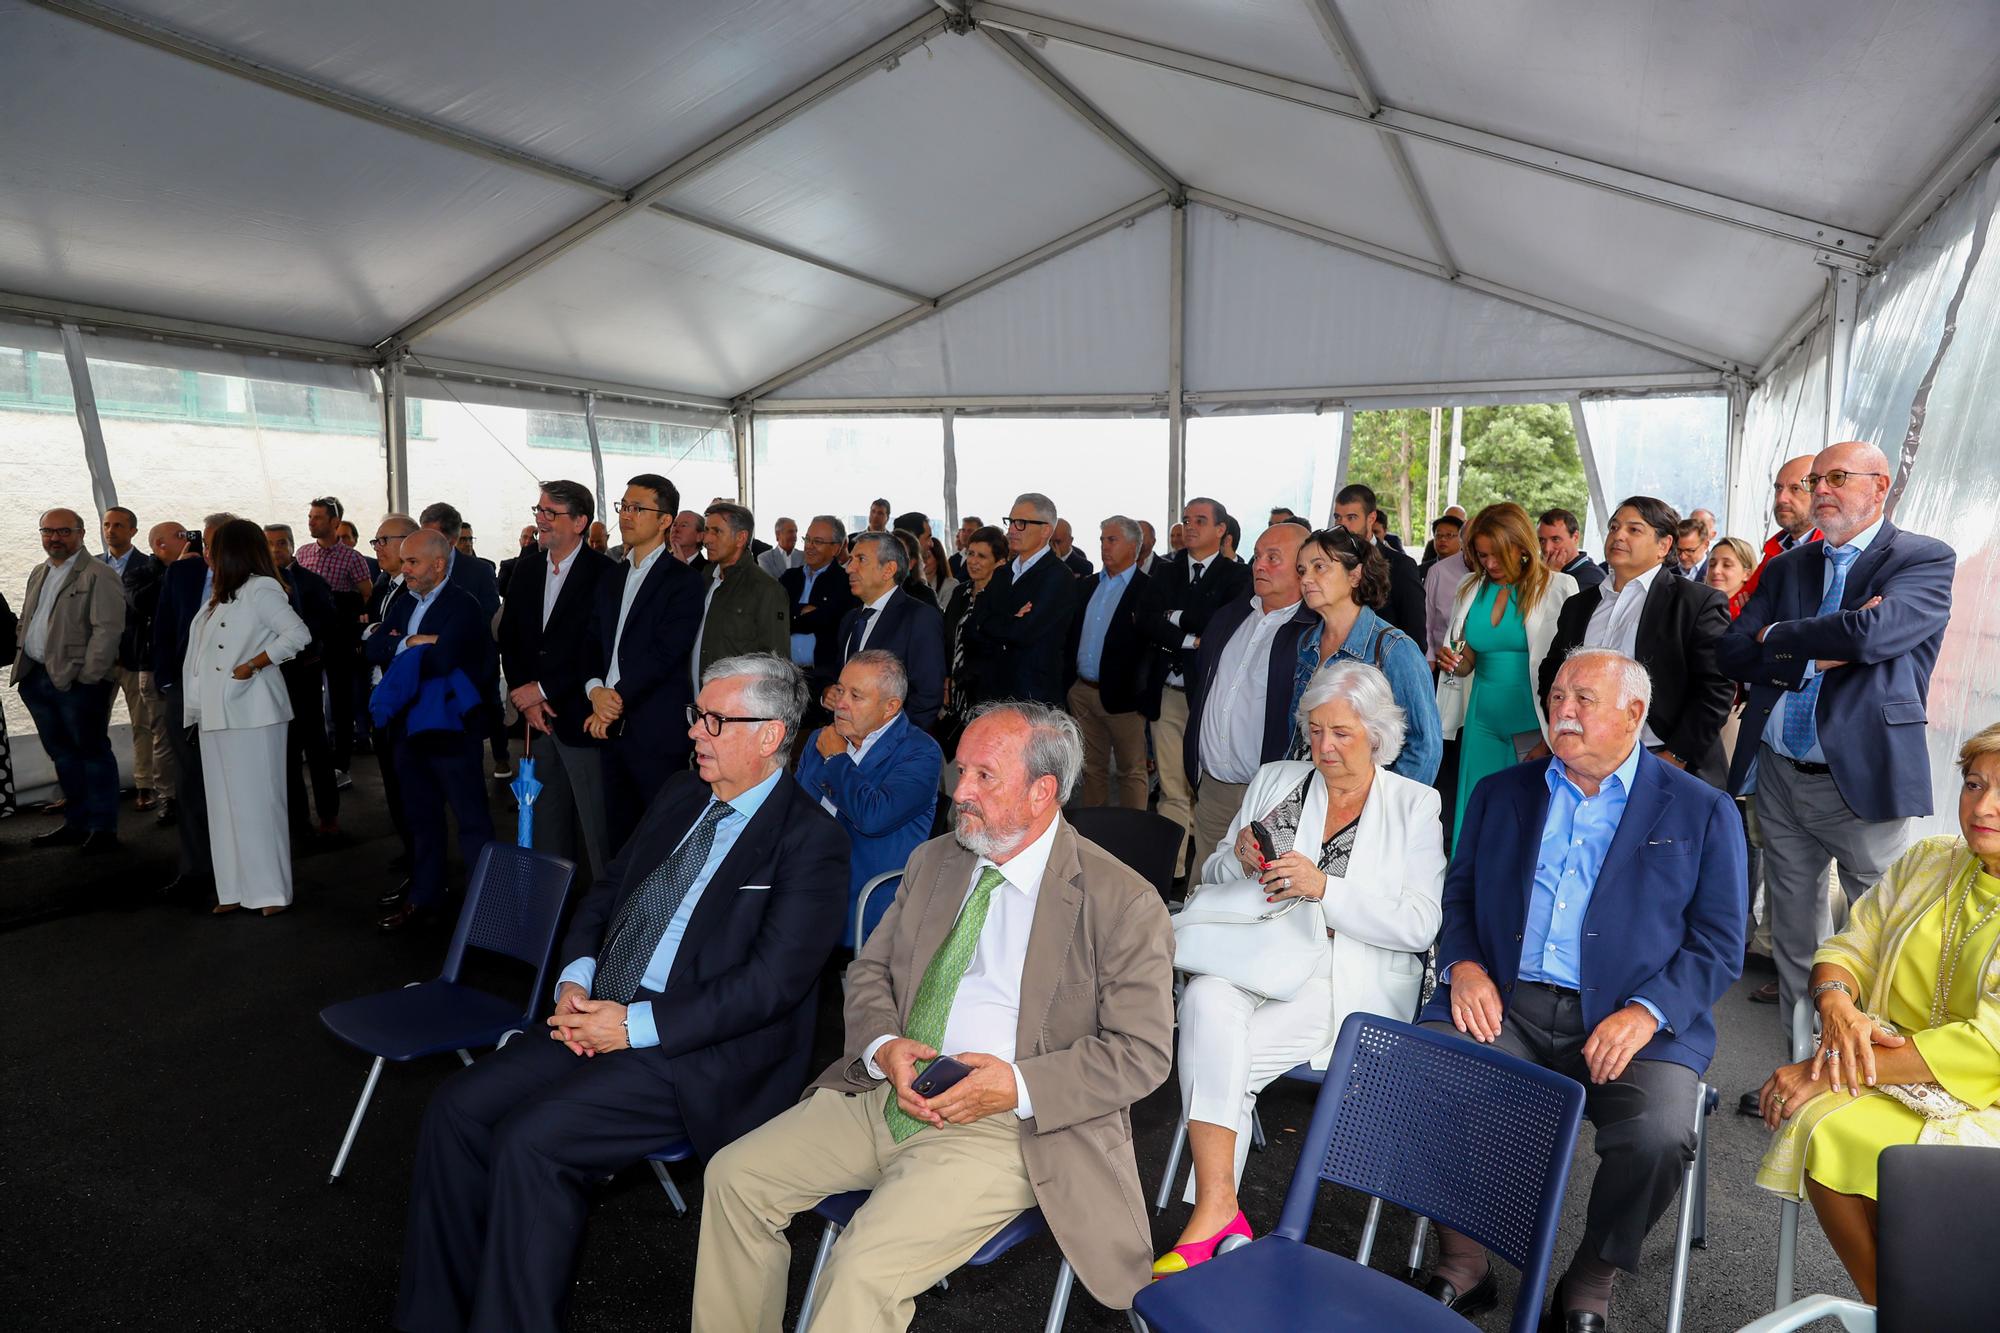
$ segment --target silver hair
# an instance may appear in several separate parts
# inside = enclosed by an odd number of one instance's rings
[[[1644,666],[1636,660],[1612,648],[1586,645],[1578,645],[1565,656],[1564,666],[1594,659],[1608,659],[1617,666],[1618,691],[1617,706],[1623,709],[1636,699],[1643,705],[1639,724],[1642,729],[1651,713],[1652,687],[1649,674]]]
[[[908,675],[904,662],[894,653],[883,649],[868,649],[856,653],[847,660],[846,667],[861,666],[874,669],[879,673],[882,693],[899,701],[907,699]]]
[[[291,525],[283,523],[268,523],[263,525],[263,530],[266,534],[273,533],[282,533],[288,544],[295,545],[295,538]]]
[[[893,563],[897,567],[898,581],[909,574],[910,559],[901,542],[890,532],[864,532],[857,535],[854,542],[853,551],[858,551],[865,547],[871,550],[876,560],[884,564]]]
[[[1385,674],[1371,664],[1348,659],[1333,659],[1316,672],[1302,695],[1297,711],[1297,722],[1302,734],[1306,731],[1312,711],[1336,699],[1347,702],[1357,714],[1368,737],[1375,765],[1385,768],[1399,757],[1406,738],[1406,712],[1397,702]]]
[[[228,511],[221,511],[205,516],[202,522],[203,530],[211,530],[233,521],[237,521],[238,516]]]
[[[1070,715],[1049,705],[1034,701],[1003,699],[978,705],[967,718],[967,724],[989,716],[1006,715],[1016,717],[1028,726],[1030,732],[1024,751],[1027,782],[1032,783],[1043,776],[1054,776],[1058,783],[1058,805],[1066,805],[1074,792],[1083,767],[1083,748],[1079,727]]]
[[[1037,517],[1052,526],[1057,521],[1058,515],[1054,502],[1043,493],[1027,492],[1016,496],[1015,507],[1026,505],[1035,511]]]
[[[743,706],[753,715],[776,719],[784,725],[787,743],[797,734],[808,702],[808,691],[803,673],[790,661],[767,652],[720,658],[702,672],[701,683],[703,687],[720,680],[742,678],[746,681]]]
[[[1124,515],[1114,515],[1102,521],[1099,529],[1116,528],[1122,536],[1131,541],[1136,546],[1143,544],[1143,535],[1138,522]]]
[[[705,516],[713,516],[722,517],[733,535],[746,535],[754,532],[754,516],[751,510],[744,506],[726,501],[718,501],[709,505],[704,512]]]
[[[846,524],[836,516],[828,514],[822,514],[813,516],[808,526],[823,523],[830,525],[833,529],[836,540],[844,543],[847,536]]]
[[[402,536],[406,537],[416,531],[420,526],[415,518],[409,514],[398,512],[392,512],[384,515],[378,527],[388,524],[395,524],[403,529]]]

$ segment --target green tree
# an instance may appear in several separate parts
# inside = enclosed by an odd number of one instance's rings
[[[1583,514],[1587,503],[1587,487],[1566,404],[1525,404],[1465,409],[1462,430],[1465,459],[1460,471],[1459,503],[1470,515],[1493,503],[1512,500],[1534,516],[1557,505]],[[1429,475],[1429,408],[1356,412],[1347,479],[1372,486],[1391,529],[1409,543],[1426,539],[1424,507]],[[1441,472],[1449,467],[1450,415],[1447,409],[1442,425]],[[1441,474],[1437,509],[1442,513],[1448,488]]]

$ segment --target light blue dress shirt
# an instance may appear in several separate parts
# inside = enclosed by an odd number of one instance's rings
[[[114,569],[123,578],[133,553],[136,551],[136,547],[129,547],[123,556],[114,556],[106,552],[100,553],[99,558],[104,564]]]
[[[1110,625],[1126,589],[1131,583],[1135,566],[1129,566],[1116,577],[1101,577],[1087,605],[1079,644],[1077,665],[1079,674],[1084,680],[1095,683],[1100,680],[1103,649]]]
[[[729,802],[733,813],[718,823],[710,850],[694,882],[668,924],[642,976],[641,987],[657,992],[664,988],[693,913],[707,885],[758,810],[787,772],[782,768]],[[626,1021],[628,1043],[634,1048],[659,1045],[659,1035],[650,1000],[628,1005]],[[577,959],[562,972],[556,988],[559,994],[562,983],[575,982],[589,992],[598,966],[595,956]],[[689,834],[700,825],[700,814],[689,826]]]
[[[1580,990],[1580,956],[1584,922],[1600,872],[1627,807],[1641,747],[1637,743],[1620,767],[1603,781],[1596,796],[1586,796],[1570,778],[1560,758],[1550,759],[1545,776],[1551,795],[1536,862],[1533,887],[1524,926],[1519,980],[1541,982],[1573,990]],[[1630,999],[1643,1005],[1663,1028],[1666,1022],[1660,1008],[1636,995]]]
[[[814,665],[817,638],[811,633],[793,633],[790,637],[792,659],[795,664],[809,671]],[[802,592],[799,600],[801,605],[808,604],[817,578],[833,567],[830,563],[819,570],[802,567]]]
[[[445,580],[440,580],[428,593],[417,595],[413,593],[414,605],[402,638],[396,646],[395,652],[399,655],[409,646],[409,640],[420,633],[420,624],[429,607],[447,584]]]
[[[1779,698],[1768,717],[1760,739],[1780,754],[1803,762],[1823,764],[1827,761],[1822,744],[1817,742],[1804,754],[1793,754],[1784,741],[1785,715],[1790,698],[1788,694]],[[1864,553],[1880,531],[1883,520],[1879,519],[1846,544],[1858,553]],[[1833,561],[1824,558],[1822,601],[1836,574]],[[1820,674],[1816,661],[1807,661],[1801,684]]]

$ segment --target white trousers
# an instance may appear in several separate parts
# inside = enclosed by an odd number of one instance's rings
[[[1234,1173],[1239,1183],[1251,1141],[1250,1126],[1258,1092],[1288,1070],[1327,1051],[1335,1039],[1331,978],[1324,973],[1313,978],[1290,1000],[1261,1000],[1221,977],[1206,975],[1191,978],[1183,991],[1179,1012],[1179,1077],[1187,1119],[1232,1128],[1236,1132]],[[1193,1201],[1195,1182],[1191,1172],[1184,1199]]]
[[[290,905],[293,895],[287,789],[285,771],[287,723],[220,730],[200,729],[199,737],[216,893],[219,903],[255,908]]]

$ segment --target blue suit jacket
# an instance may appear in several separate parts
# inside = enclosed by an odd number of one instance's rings
[[[625,705],[620,724],[611,734],[610,746],[633,771],[640,773],[653,792],[671,774],[686,768],[692,748],[685,709],[696,696],[689,658],[703,618],[706,584],[694,568],[679,561],[668,551],[654,556],[627,616],[623,636],[618,636],[618,616],[631,565],[619,562],[596,582],[595,603],[588,627],[589,649],[581,674],[585,679],[608,678],[615,639],[619,669],[617,690]]]
[[[489,628],[490,620],[470,594],[452,584],[442,587],[418,626],[418,635],[437,635],[439,640],[424,653],[417,672],[422,679],[447,678],[456,670],[475,683],[489,681],[495,669],[496,650]],[[363,655],[367,661],[386,670],[395,660],[397,645],[405,635],[417,599],[413,596],[397,597],[381,627],[363,642]],[[486,721],[482,708],[465,717],[466,730],[481,734]]]
[[[481,559],[467,557],[454,550],[449,558],[448,582],[470,594],[490,623],[492,616],[500,610],[501,598],[494,565]]]
[[[1820,617],[1826,563],[1823,540],[1804,543],[1766,563],[1754,593],[1714,651],[1719,669],[1750,687],[1729,777],[1729,789],[1740,794],[1753,782],[1760,737],[1772,709],[1787,694],[1800,689],[1808,662],[1829,659],[1848,663],[1825,674],[1815,709],[1828,764],[1842,798],[1857,817],[1871,821],[1926,815],[1934,810],[1926,726],[1927,689],[1950,614],[1956,554],[1942,541],[1898,529],[1886,520],[1865,552],[1850,567],[1839,612]],[[1883,603],[1870,610],[1858,609],[1878,595]]]
[[[916,846],[930,838],[943,762],[942,750],[931,737],[911,724],[907,714],[899,714],[858,765],[844,753],[825,758],[817,748],[818,731],[808,734],[796,774],[797,783],[815,800],[830,799],[852,846],[849,894],[850,918],[844,933],[845,944],[853,948],[851,906],[868,880],[883,872],[901,869]],[[892,894],[878,893],[876,905],[864,927],[869,929],[894,899]]]
[[[927,606],[899,587],[881,612],[881,621],[868,636],[867,649],[887,650],[903,662],[909,681],[905,708],[907,716],[919,729],[932,726],[941,707],[946,663],[942,613],[934,606]],[[862,608],[858,606],[844,614],[840,628],[840,660],[843,664],[853,654]]]
[[[1635,1058],[1672,1061],[1703,1072],[1717,1046],[1712,1008],[1741,972],[1747,900],[1746,846],[1740,816],[1728,795],[1642,750],[1626,809],[1597,879],[1583,923],[1579,976],[1584,1023],[1591,1028],[1639,995],[1660,1008],[1668,1023]],[[1462,814],[1457,854],[1446,871],[1438,949],[1438,969],[1468,959],[1486,969],[1509,1004],[1517,983],[1524,929],[1550,796],[1544,759],[1504,769],[1477,784]],[[1421,1020],[1450,1022],[1450,987],[1440,983]]]

